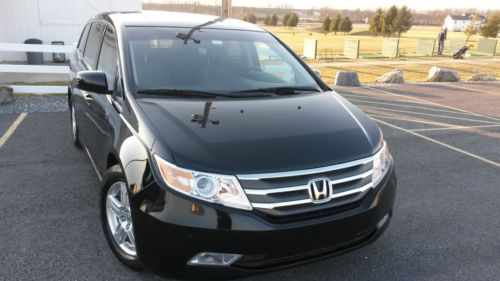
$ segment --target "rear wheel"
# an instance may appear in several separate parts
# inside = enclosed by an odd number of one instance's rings
[[[82,148],[82,146],[79,140],[79,131],[77,126],[75,113],[75,109],[73,105],[71,105],[71,122],[72,130],[73,142],[76,147],[81,148]]]
[[[125,178],[121,170],[119,165],[115,165],[106,172],[104,179],[104,183],[101,195],[101,217],[103,229],[108,243],[114,253],[122,263],[134,270],[141,270],[142,268],[137,255],[134,231],[130,208],[128,190]]]

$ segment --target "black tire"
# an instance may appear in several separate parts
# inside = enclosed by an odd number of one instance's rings
[[[124,252],[118,245],[113,237],[108,222],[108,217],[106,211],[106,199],[110,188],[114,183],[121,182],[126,182],[125,177],[119,165],[114,165],[105,173],[103,178],[100,199],[100,204],[101,222],[104,234],[105,234],[106,240],[114,255],[125,265],[129,268],[135,271],[142,271],[143,267],[140,262],[139,258],[136,256],[132,256]]]
[[[74,108],[72,104],[70,104],[70,117],[73,141],[74,144],[77,148],[82,149],[82,147],[79,136],[80,134],[78,127],[76,123],[75,117]],[[74,129],[73,127],[74,125]]]

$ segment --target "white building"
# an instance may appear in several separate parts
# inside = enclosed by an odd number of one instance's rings
[[[35,38],[40,39],[46,44],[51,44],[52,41],[63,41],[67,45],[78,41],[80,33],[85,23],[89,20],[91,16],[97,13],[107,11],[136,11],[142,8],[141,0],[0,0],[0,43],[22,43],[29,38]],[[26,54],[17,52],[0,52],[0,61],[22,61],[26,60]],[[45,54],[45,59],[50,60],[50,54]]]
[[[443,27],[448,29],[450,31],[455,31],[462,32],[469,26],[476,15],[465,13],[461,15],[448,15],[445,19]],[[486,19],[484,16],[478,15],[478,19],[476,23],[476,28],[480,28],[482,26],[486,23]]]

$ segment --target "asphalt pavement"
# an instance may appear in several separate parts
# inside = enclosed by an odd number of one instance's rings
[[[339,93],[357,105],[379,123],[396,162],[399,185],[393,218],[385,234],[374,244],[352,252],[311,264],[251,277],[243,280],[267,280],[278,281],[301,280],[498,280],[500,276],[500,104],[499,83],[476,85],[472,84],[448,86],[409,85],[384,87],[376,86],[336,89]],[[98,199],[98,180],[85,153],[72,145],[68,112],[30,112],[0,149],[0,280],[167,280],[146,272],[133,272],[117,261],[106,244],[99,220]],[[0,138],[19,115],[15,113],[2,113],[0,117]]]

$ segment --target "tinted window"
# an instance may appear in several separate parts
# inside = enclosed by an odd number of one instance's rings
[[[261,32],[207,29],[192,30],[188,28],[147,27],[128,27],[126,31],[126,41],[131,65],[132,75],[136,90],[153,89],[201,90],[223,92],[234,92],[260,88],[302,86],[317,86],[316,82],[293,55],[270,34]]]
[[[117,44],[115,34],[113,30],[107,27],[102,43],[101,52],[99,56],[99,60],[97,68],[99,70],[101,70],[106,73],[108,84],[109,89],[112,90],[114,86],[115,76],[116,78],[117,64]]]
[[[89,35],[87,41],[84,54],[84,58],[87,63],[91,66],[91,68],[95,69],[101,43],[102,34],[104,30],[104,24],[98,23],[93,23],[90,29]]]
[[[82,33],[79,41],[78,48],[83,54],[85,47],[85,46],[87,39],[90,27],[90,25],[86,25]]]

